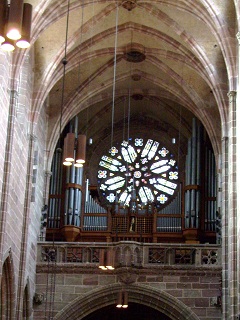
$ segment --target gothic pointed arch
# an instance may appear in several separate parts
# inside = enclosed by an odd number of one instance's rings
[[[0,291],[0,318],[3,320],[10,320],[14,318],[14,278],[13,263],[11,255],[11,251],[3,264],[3,267]]]
[[[29,282],[28,280],[24,290],[23,303],[23,320],[27,320],[30,319],[31,310],[30,309],[30,295]]]
[[[172,320],[200,320],[189,308],[176,298],[161,290],[140,284],[131,284],[123,288],[128,292],[128,298],[129,306],[131,302],[147,306],[160,312]],[[94,312],[101,309],[101,308],[116,304],[117,296],[119,292],[123,287],[121,284],[115,284],[93,290],[84,296],[74,300],[71,304],[67,306],[57,314],[54,320],[80,320]]]

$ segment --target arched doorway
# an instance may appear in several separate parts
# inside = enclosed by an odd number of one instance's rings
[[[140,284],[131,284],[123,286],[128,295],[129,306],[132,305],[132,308],[127,311],[130,315],[129,319],[136,319],[132,317],[136,314],[137,307],[142,309],[145,315],[147,311],[152,312],[153,315],[159,315],[153,319],[164,320],[199,320],[199,319],[194,312],[180,301],[174,297],[161,290]],[[116,313],[111,309],[115,308],[118,294],[123,288],[122,284],[114,284],[98,288],[75,300],[56,315],[55,320],[94,320],[96,319],[107,320],[105,311],[105,318],[104,316],[104,310],[109,310],[109,312]],[[139,318],[139,320],[145,320],[148,318]],[[121,320],[121,318],[116,318],[116,320]],[[122,312],[124,311],[116,310]]]
[[[157,310],[141,304],[135,303],[130,303],[127,309],[118,309],[115,305],[111,305],[98,310],[92,313],[83,319],[84,320],[122,320],[126,319],[131,320],[157,320],[155,319],[164,320],[171,320],[170,318]]]

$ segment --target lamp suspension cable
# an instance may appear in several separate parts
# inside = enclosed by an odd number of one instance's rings
[[[115,38],[114,55],[114,68],[113,85],[113,90],[112,112],[112,119],[111,136],[111,147],[113,147],[113,143],[114,127],[114,122],[115,104],[115,99],[116,81],[116,73],[117,55],[117,50],[118,32],[118,18],[119,8],[117,3],[116,10],[116,19],[115,34]]]
[[[131,108],[131,83],[132,67],[132,63],[130,60],[130,68],[129,81],[128,98],[128,102],[127,119],[127,141],[129,144],[130,134],[130,126]],[[126,185],[128,188],[128,178],[127,180],[128,172],[129,169],[127,165]],[[133,35],[131,31],[131,33],[131,51],[132,49],[132,45]],[[133,188],[134,190],[134,186],[133,184]]]
[[[125,136],[126,124],[126,103],[127,99],[125,96],[124,101],[124,107],[123,122],[123,140],[122,138],[123,142],[125,140]]]
[[[130,93],[130,89],[129,87],[128,94],[128,124],[127,139],[129,140],[127,140],[129,143],[130,135],[130,124],[131,108],[131,103],[130,99],[131,99]]]
[[[129,82],[128,99],[128,132],[127,139],[129,140],[127,140],[129,143],[130,133],[130,125],[131,109],[131,87],[132,83],[131,79],[132,73],[132,63],[130,60],[130,69]],[[133,37],[133,33],[131,30],[131,50],[132,52]]]
[[[76,157],[74,166],[79,168],[82,167],[85,162],[86,156],[86,133],[87,135],[86,131],[85,134],[78,134],[77,132],[76,151]],[[83,27],[84,9],[84,2],[83,0],[82,9],[82,17],[81,28],[80,45],[81,47],[83,34]],[[78,79],[80,85],[80,60],[79,58],[78,75]]]
[[[75,133],[70,132],[66,136],[64,140],[63,161],[63,165],[71,167],[74,164],[75,167],[82,167],[85,162],[86,156],[86,135],[82,134],[78,134],[78,130],[76,128],[76,122],[75,125]],[[62,95],[61,121],[60,129],[62,129],[62,116],[64,101],[65,79],[65,72],[67,61],[66,57],[67,43],[68,29],[69,15],[69,11],[70,1],[68,1],[68,7],[67,24],[66,33],[65,52],[65,56],[63,60],[64,69]]]
[[[177,161],[179,167],[180,152],[180,148],[181,136],[181,132],[182,116],[182,106],[180,106],[179,119],[179,125],[178,140],[178,150]]]
[[[69,20],[70,2],[70,0],[68,0],[67,11],[66,28],[65,39],[64,56],[62,60],[63,70],[62,87],[61,106],[60,122],[59,131],[59,144],[61,143],[62,127],[63,108],[64,104],[64,98],[65,86],[66,68],[67,62],[68,62],[66,57],[67,55],[67,48],[68,36]]]
[[[178,136],[178,140],[177,161],[178,166],[179,166],[180,154],[180,150],[181,150],[180,146],[181,140],[181,134],[182,118],[182,105],[180,105],[179,116],[179,121]],[[181,83],[181,86],[183,81],[183,76],[184,62],[182,65]]]
[[[52,247],[48,249],[47,256],[48,265],[47,276],[46,290],[45,307],[45,311],[44,320],[52,320],[54,315],[55,296],[56,274],[57,255],[57,251],[55,245],[54,235],[53,233]],[[65,78],[66,61],[67,42],[68,26],[69,12],[70,4],[70,0],[68,0],[67,15],[66,31],[66,35],[64,55],[64,59],[62,60],[63,66],[63,74],[62,89],[61,112],[60,119],[59,138],[57,151],[61,152],[62,151],[60,147],[61,145],[61,138],[62,118],[64,98]]]
[[[80,43],[80,48],[82,44],[83,34],[83,29],[84,13],[84,0],[82,2],[82,7],[81,26]],[[88,120],[89,114],[89,107],[87,107],[86,116],[86,122],[85,135],[87,139],[88,131],[88,122],[89,118]],[[80,60],[79,58],[78,71],[78,77],[79,89],[80,87]],[[92,35],[91,37],[91,42],[92,40]]]

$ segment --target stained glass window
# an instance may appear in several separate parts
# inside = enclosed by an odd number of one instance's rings
[[[110,203],[118,202],[123,205],[128,206],[131,200],[136,200],[139,205],[143,205],[154,202],[159,207],[167,204],[175,195],[178,184],[178,169],[176,161],[170,151],[166,148],[160,146],[159,142],[149,139],[146,141],[140,138],[122,142],[119,148],[113,146],[109,151],[109,155],[103,155],[99,163],[98,177],[99,189],[103,197]]]

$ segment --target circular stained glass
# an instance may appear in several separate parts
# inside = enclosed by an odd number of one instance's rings
[[[100,192],[105,199],[110,203],[118,202],[124,205],[128,206],[131,200],[136,200],[139,204],[145,204],[154,202],[158,207],[164,205],[175,196],[176,191],[178,184],[178,169],[176,161],[170,151],[165,148],[160,146],[159,142],[149,139],[145,141],[139,137],[129,142],[123,141],[119,148],[113,147],[109,150],[109,155],[103,155],[99,163],[98,180]]]

